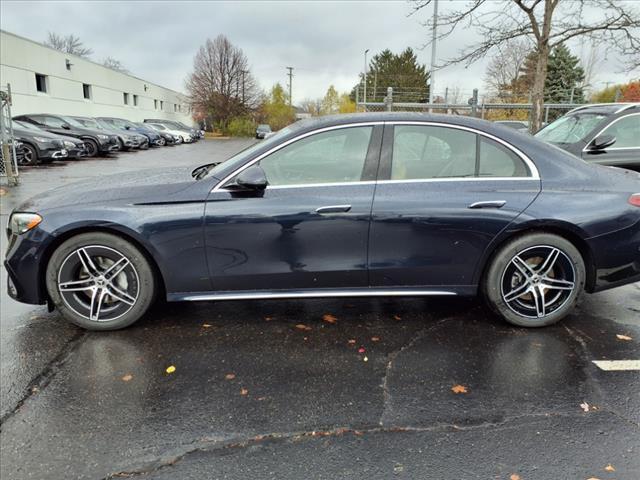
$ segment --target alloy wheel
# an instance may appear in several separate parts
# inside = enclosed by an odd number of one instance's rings
[[[78,248],[69,254],[62,263],[58,272],[58,290],[65,304],[79,315],[94,322],[101,322],[114,320],[124,315],[134,307],[140,292],[140,282],[138,274],[132,262],[123,254],[112,248],[100,245],[90,245]]]
[[[501,287],[501,293],[504,303],[516,314],[529,318],[544,318],[563,306],[570,297],[576,287],[576,273],[572,262],[568,255],[555,246],[541,245],[528,248],[514,256],[506,266],[502,276]]]

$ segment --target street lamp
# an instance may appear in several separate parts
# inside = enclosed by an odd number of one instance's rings
[[[364,106],[364,111],[366,111],[367,107],[366,108],[367,96],[367,67],[368,69],[367,62],[367,53],[369,52],[369,48],[364,51],[364,90],[363,94]]]

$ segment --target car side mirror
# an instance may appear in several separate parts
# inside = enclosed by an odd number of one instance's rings
[[[261,191],[267,188],[268,182],[264,170],[258,165],[254,165],[239,173],[234,182],[239,186],[247,189]]]
[[[126,130],[130,130],[132,128],[128,125],[124,125],[126,126],[124,127]]]
[[[614,144],[616,140],[615,136],[611,135],[603,135],[595,138],[591,143],[588,149],[590,151],[598,151],[603,150],[609,147]]]

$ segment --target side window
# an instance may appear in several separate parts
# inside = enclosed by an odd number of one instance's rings
[[[393,147],[391,179],[396,180],[443,178],[475,176],[476,158],[476,134],[469,132],[445,127],[410,125],[395,125],[394,130],[394,143]]]
[[[629,115],[620,119],[607,128],[602,134],[612,135],[616,138],[616,142],[610,148],[640,148],[640,114],[635,114],[633,115]]]
[[[260,164],[266,174],[269,185],[277,186],[282,185],[346,182],[356,182],[361,180],[362,175],[373,127],[350,127],[319,133],[305,138],[286,146],[261,160]]]
[[[523,161],[513,152],[497,142],[485,137],[480,136],[479,173],[479,177],[524,177],[529,176],[529,170]]]
[[[57,128],[62,128],[62,127],[66,122],[65,123],[62,119],[55,117],[47,116],[45,117],[40,117],[39,120],[40,121],[46,125],[50,127]]]

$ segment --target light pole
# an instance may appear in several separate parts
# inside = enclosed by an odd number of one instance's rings
[[[431,106],[433,103],[434,96],[435,76],[435,64],[436,52],[437,32],[438,4],[438,0],[434,0],[433,27],[432,25],[431,65],[429,91],[429,102],[430,106],[429,110],[431,113]]]
[[[364,51],[364,88],[363,97],[364,111],[366,111],[367,91],[367,53],[369,52],[369,48]]]

